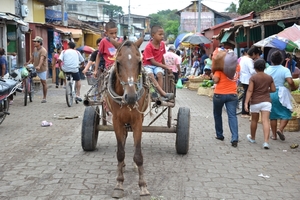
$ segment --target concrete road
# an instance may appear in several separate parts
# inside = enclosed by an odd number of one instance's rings
[[[175,148],[175,134],[167,133],[144,133],[142,145],[144,157],[145,177],[153,199],[169,200],[224,199],[282,199],[287,200],[300,199],[300,168],[299,149],[290,149],[290,143],[300,143],[300,132],[286,132],[286,142],[270,140],[270,150],[262,149],[263,138],[261,125],[258,126],[256,144],[251,144],[246,140],[246,136],[249,132],[249,120],[239,117],[239,132],[240,136],[238,148],[233,148],[230,144],[230,134],[227,122],[226,111],[223,115],[225,141],[215,140],[214,124],[212,112],[212,102],[209,97],[196,95],[196,91],[184,89],[177,91],[176,106],[173,110],[173,119],[176,119],[178,107],[189,107],[191,112],[190,127],[190,147],[187,155],[177,155]],[[116,181],[116,140],[113,132],[100,132],[96,152],[84,152],[81,147],[81,126],[82,116],[85,108],[81,103],[70,108],[65,103],[64,89],[56,88],[50,83],[49,88],[48,103],[41,104],[41,90],[37,94],[33,102],[24,108],[22,95],[16,96],[13,104],[10,108],[11,115],[0,125],[0,200],[49,200],[69,199],[88,200],[111,199],[111,194]],[[133,140],[130,132],[126,146],[125,195],[125,200],[139,199],[138,174],[132,165],[133,149]],[[60,120],[53,119],[54,114],[74,115],[80,118]],[[166,113],[159,118],[155,125],[166,125]],[[49,127],[40,126],[42,120],[52,121],[53,125]],[[89,88],[83,80],[82,93],[86,92]],[[146,122],[152,119],[147,115]],[[175,120],[173,125],[178,124]]]

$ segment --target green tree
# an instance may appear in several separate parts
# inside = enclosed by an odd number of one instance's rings
[[[158,25],[162,26],[166,34],[166,36],[173,34],[176,35],[178,34],[178,30],[180,23],[180,19],[179,15],[176,14],[177,10],[173,10],[167,9],[169,10],[164,10],[160,11],[157,13],[151,14],[149,15],[151,18],[150,26],[157,25]]]
[[[282,3],[287,2],[292,0],[239,0],[239,4],[238,13],[244,15],[242,14],[246,14],[252,11],[259,12],[261,12],[270,8],[271,7],[276,6]]]
[[[236,13],[237,11],[237,5],[235,3],[231,2],[230,6],[225,9],[225,11],[229,12],[233,13],[231,12]]]
[[[119,14],[123,15],[124,13],[121,6],[114,5],[110,4],[112,5],[106,5],[102,6],[104,7],[104,10],[106,10],[108,15],[109,15],[111,19],[115,17],[118,17]]]
[[[167,36],[168,35],[173,35],[171,34],[175,35],[178,35],[178,27],[180,26],[179,21],[171,20],[169,21],[168,21],[164,29]]]

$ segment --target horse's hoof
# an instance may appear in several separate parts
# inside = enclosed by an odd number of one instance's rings
[[[124,190],[123,189],[115,188],[112,195],[112,198],[117,198],[117,199],[125,197],[124,196]]]
[[[149,194],[145,194],[147,195],[140,195],[140,200],[151,200],[151,195]]]

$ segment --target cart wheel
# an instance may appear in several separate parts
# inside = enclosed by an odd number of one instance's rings
[[[185,107],[180,107],[178,111],[177,118],[176,140],[176,150],[178,154],[187,154],[187,153],[189,149],[189,143],[190,125],[190,109]]]
[[[100,120],[99,115],[99,110],[98,106],[94,107],[90,106],[85,108],[84,114],[82,122],[81,138],[82,148],[85,151],[91,151],[95,150],[97,144],[98,134],[98,125]]]

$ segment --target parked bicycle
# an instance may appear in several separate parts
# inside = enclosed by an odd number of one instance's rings
[[[5,120],[6,116],[10,114],[8,111],[9,109],[9,102],[8,97],[14,94],[19,87],[21,87],[22,83],[21,81],[18,81],[11,78],[7,78],[9,79],[0,79],[0,124]]]
[[[35,90],[35,86],[34,83],[33,78],[37,76],[36,70],[32,64],[29,64],[26,68],[28,71],[28,75],[23,81],[24,100],[24,106],[27,106],[28,99],[29,97],[29,101],[32,102],[34,97]]]
[[[242,106],[243,98],[245,94],[244,95],[244,91],[243,87],[239,87],[237,88],[238,100],[236,110],[236,115],[241,114],[242,112]]]
[[[243,87],[238,87],[237,89],[237,93],[238,99],[236,109],[236,115],[238,115],[242,113],[242,106],[243,98],[245,94],[244,93]],[[226,107],[224,104],[224,108],[226,111]]]
[[[76,81],[73,80],[72,73],[66,72],[65,71],[66,81],[67,79],[66,87],[66,91],[65,89],[66,93],[65,92],[66,96],[66,100],[68,107],[71,107],[73,104],[74,99],[77,105],[78,104],[78,100],[76,98]]]

